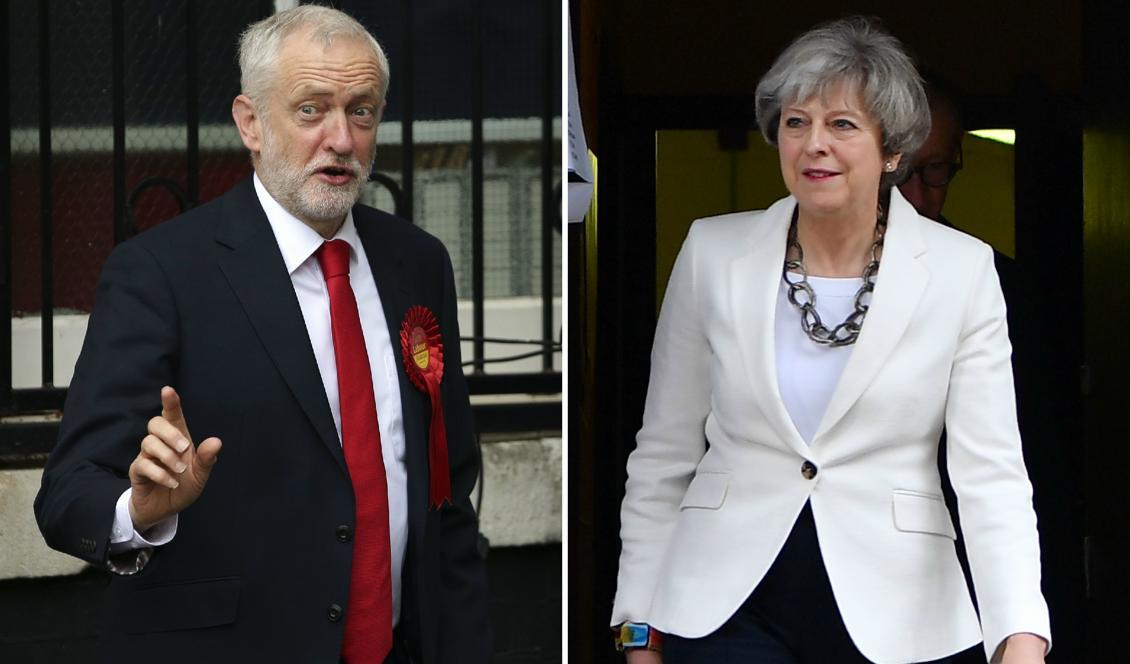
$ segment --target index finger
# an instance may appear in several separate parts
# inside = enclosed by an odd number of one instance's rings
[[[164,386],[161,390],[162,412],[162,417],[179,430],[185,437],[191,441],[191,439],[181,406],[180,398],[175,389],[170,386]]]

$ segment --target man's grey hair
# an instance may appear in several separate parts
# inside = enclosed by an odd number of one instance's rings
[[[324,48],[329,48],[337,38],[358,39],[372,47],[380,72],[380,99],[384,100],[389,85],[389,65],[382,47],[363,25],[347,14],[338,10],[318,5],[302,5],[275,14],[250,25],[241,35],[239,53],[242,92],[252,100],[260,114],[266,113],[267,105],[264,100],[277,79],[277,60],[284,38],[303,30],[310,30],[310,40],[321,42]]]
[[[756,116],[761,132],[769,144],[776,146],[782,106],[807,101],[815,95],[825,95],[841,84],[858,93],[866,111],[878,124],[881,130],[881,146],[885,156],[901,153],[908,155],[916,151],[926,139],[930,129],[930,113],[921,78],[911,58],[897,39],[881,28],[875,19],[852,17],[821,25],[803,34],[789,45],[758,84],[756,91]],[[895,172],[882,174],[881,189],[886,189],[898,182],[910,167],[910,159],[903,158]]]

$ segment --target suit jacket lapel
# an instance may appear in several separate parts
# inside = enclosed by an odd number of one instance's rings
[[[927,250],[919,226],[921,222],[917,213],[894,188],[891,194],[890,213],[879,274],[865,323],[812,442],[814,448],[824,435],[842,419],[871,383],[902,337],[915,312],[929,280],[928,269],[917,259]]]
[[[403,244],[391,237],[386,223],[397,223],[379,217],[375,219],[354,209],[354,220],[376,284],[389,331],[397,372],[401,399],[408,477],[410,537],[422,537],[426,509],[416,508],[426,506],[429,471],[427,460],[427,441],[426,416],[430,412],[422,394],[411,382],[406,373],[400,349],[400,326],[409,307],[419,303],[412,300],[403,263]]]
[[[348,473],[343,453],[300,307],[278,245],[265,214],[257,199],[250,178],[224,198],[221,210],[222,219],[216,237],[218,243],[224,247],[218,254],[220,267],[242,305],[267,352],[329,452],[337,461],[343,472]]]
[[[777,377],[775,338],[775,314],[788,231],[796,201],[791,196],[776,203],[764,212],[765,218],[754,226],[750,253],[734,261],[730,266],[731,292],[737,337],[756,403],[760,404],[770,424],[784,442],[801,456],[809,457],[809,450],[793,423],[780,395]]]

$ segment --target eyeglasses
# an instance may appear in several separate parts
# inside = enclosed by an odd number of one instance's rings
[[[947,186],[963,166],[963,152],[958,148],[956,162],[933,162],[916,166],[908,170],[904,178],[899,184],[909,181],[912,176],[917,174],[925,186],[936,188]]]

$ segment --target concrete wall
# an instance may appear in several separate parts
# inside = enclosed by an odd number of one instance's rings
[[[484,480],[481,513],[481,530],[495,548],[557,543],[561,542],[561,437],[554,437],[532,436],[520,439],[497,439],[483,442]],[[85,563],[46,547],[35,523],[32,505],[40,483],[41,469],[0,471],[0,580],[77,574],[86,567]],[[479,498],[477,489],[472,502]]]
[[[511,440],[484,441],[482,447],[484,474],[482,505],[479,515],[482,533],[490,540],[492,547],[529,545],[561,542],[562,490],[562,442],[559,435],[551,438],[545,437]]]
[[[35,522],[32,505],[40,483],[41,469],[0,471],[0,579],[69,575],[82,571],[87,565],[78,559],[49,549],[43,541]]]

